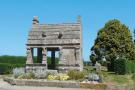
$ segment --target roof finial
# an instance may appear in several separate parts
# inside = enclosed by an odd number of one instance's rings
[[[80,23],[81,23],[81,18],[80,14],[77,18],[77,22]]]
[[[34,16],[32,22],[33,20],[33,24],[39,24],[38,16]]]

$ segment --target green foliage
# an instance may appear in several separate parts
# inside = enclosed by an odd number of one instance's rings
[[[60,74],[54,75],[50,75],[52,74],[48,75],[47,79],[50,80],[57,80],[64,81],[69,79],[69,76],[66,74],[58,73]]]
[[[115,73],[123,75],[126,74],[126,60],[124,59],[117,59],[119,60],[114,60],[114,69]]]
[[[134,82],[135,82],[135,73],[131,75],[133,76],[131,77]]]
[[[72,79],[76,80],[83,79],[85,75],[84,72],[79,71],[75,70],[69,70],[67,74],[68,74],[69,78]]]
[[[26,58],[27,57],[21,56],[10,56],[4,55],[6,56],[0,56],[0,74],[8,74],[12,73],[13,68],[20,67],[24,67],[25,66]]]
[[[135,61],[133,60],[126,60],[126,73],[131,74],[131,73],[135,73]]]
[[[35,77],[34,73],[30,72],[28,73],[24,73],[18,76],[17,79],[34,79]]]
[[[108,21],[102,29],[100,29],[97,35],[97,37],[95,41],[94,45],[91,49],[92,53],[90,57],[90,58],[92,61],[93,62],[98,61],[102,59],[102,57],[105,57],[107,61],[111,66],[112,61],[113,61],[118,57],[124,56],[129,59],[132,60],[135,58],[135,48],[132,37],[131,33],[128,27],[120,22],[120,21],[115,19],[113,20]]]
[[[121,74],[128,74],[135,73],[135,61],[133,60],[121,59],[117,59],[119,60],[115,60],[114,63],[114,69],[115,73],[123,75]]]
[[[0,56],[0,63],[4,63],[15,64],[25,64],[26,61],[26,57],[22,56],[10,56],[4,55],[6,56]]]
[[[13,68],[20,67],[24,67],[26,65],[24,64],[14,64],[4,63],[0,63],[0,74],[8,74],[12,73]]]

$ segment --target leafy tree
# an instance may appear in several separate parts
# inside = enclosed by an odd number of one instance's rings
[[[134,44],[135,42],[135,28],[133,33],[134,35]]]
[[[95,41],[94,45],[91,49],[92,53],[93,52],[90,56],[90,58],[92,61],[93,62],[98,61],[103,59],[101,58],[105,57],[106,61],[113,67],[113,61],[117,58],[122,57],[130,59],[128,60],[133,60],[135,57],[135,48],[132,37],[131,33],[128,27],[120,22],[119,20],[116,19],[108,21],[102,29],[100,29],[97,35],[97,37]]]

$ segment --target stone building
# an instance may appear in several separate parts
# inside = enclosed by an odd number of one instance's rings
[[[39,68],[59,70],[67,70],[72,69],[81,70],[83,69],[82,56],[82,31],[81,18],[79,15],[76,23],[70,23],[52,24],[39,24],[38,16],[37,18],[36,15],[33,19],[33,23],[30,31],[29,32],[27,43],[27,57],[26,66],[26,70],[29,70]],[[50,65],[47,65],[47,52],[50,51],[51,53],[51,68],[47,67]],[[34,51],[35,47],[37,50],[37,61],[38,62],[34,63],[33,59],[34,61]],[[59,60],[57,65],[56,63],[55,52],[58,51],[59,51]]]

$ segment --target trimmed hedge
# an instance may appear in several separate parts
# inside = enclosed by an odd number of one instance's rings
[[[18,67],[24,67],[25,66],[26,58],[25,56],[10,56],[6,55],[4,56],[0,56],[0,74],[8,74],[12,73],[12,69]]]
[[[4,63],[0,63],[0,74],[8,74],[12,73],[13,68],[20,67],[24,67],[26,65],[24,64],[14,64]]]
[[[120,75],[126,74],[135,73],[135,61],[133,60],[121,59],[117,59],[119,60],[115,60],[114,63],[114,72],[117,74],[122,74]]]

